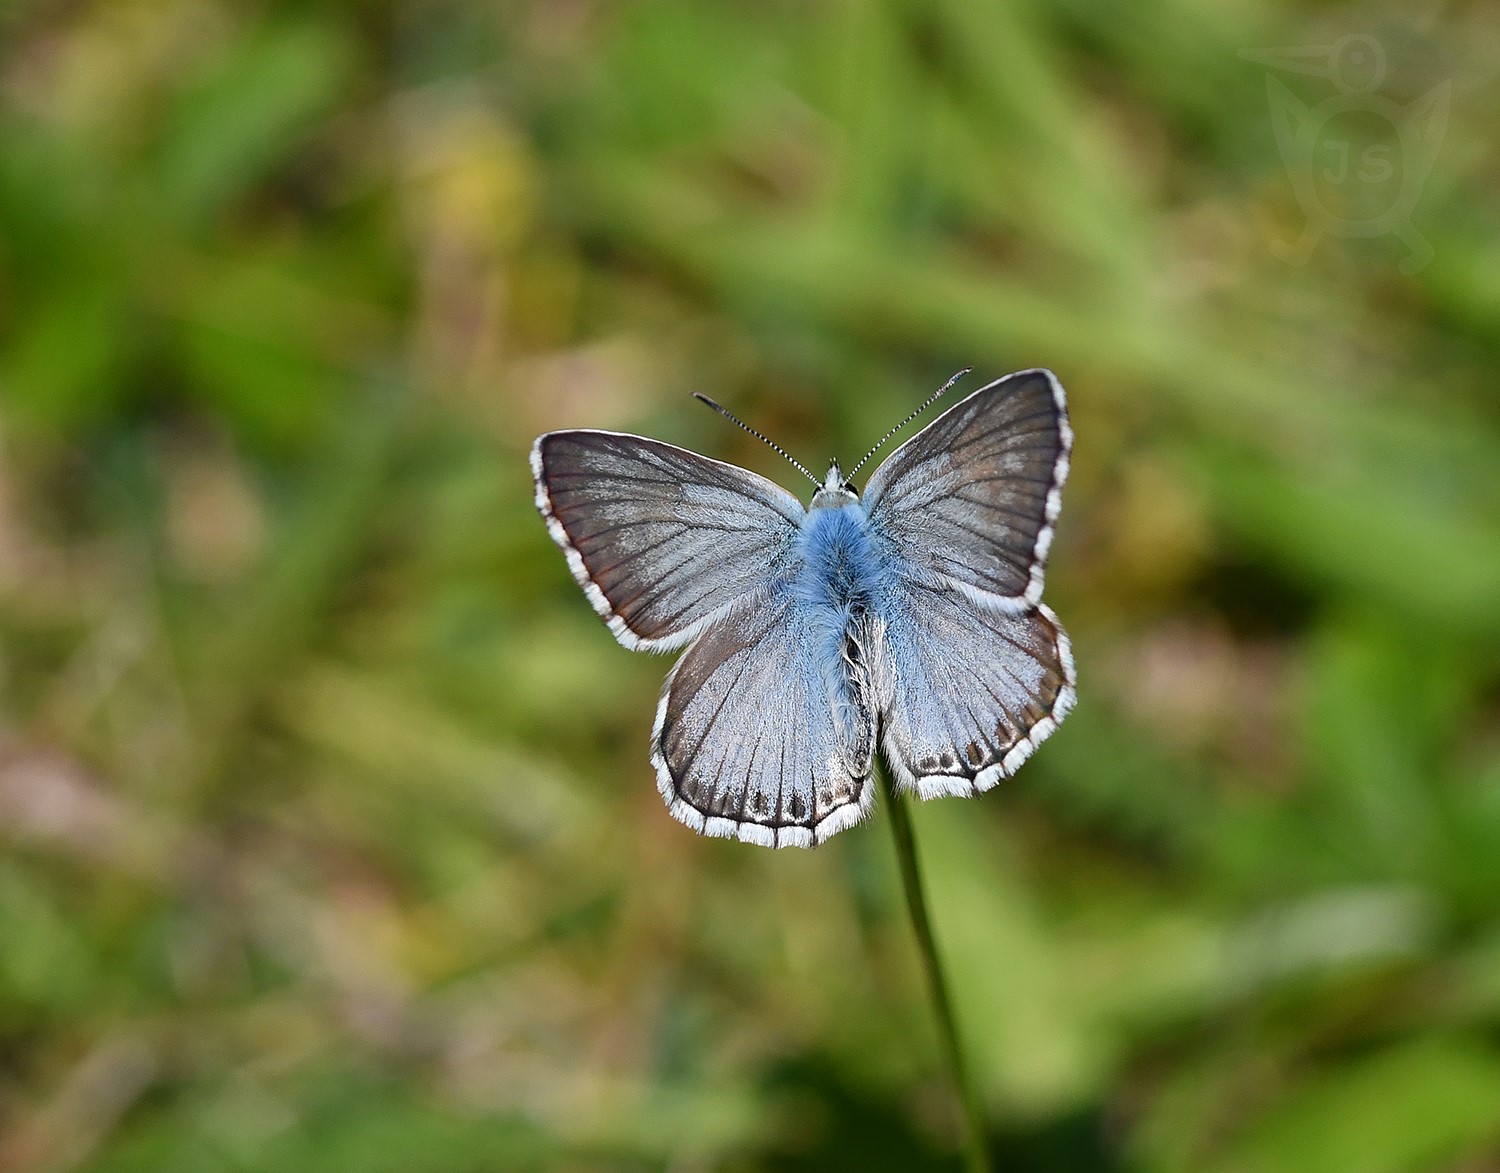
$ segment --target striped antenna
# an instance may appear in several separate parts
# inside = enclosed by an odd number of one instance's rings
[[[760,440],[787,460],[816,485],[821,486],[821,482],[784,449],[757,430],[743,422],[714,400],[700,393],[694,392],[693,396]]]
[[[923,411],[954,386],[958,380],[972,371],[973,367],[966,367],[956,373],[925,401],[894,427],[890,429],[847,475],[846,480],[853,477],[887,441],[908,424],[918,417]]]

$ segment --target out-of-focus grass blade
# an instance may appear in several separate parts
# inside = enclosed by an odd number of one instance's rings
[[[1422,1168],[1436,1168],[1487,1149],[1500,1134],[1500,1054],[1473,1041],[1439,1036],[1398,1044],[1298,1082],[1262,1118],[1249,1126],[1212,1167],[1228,1173],[1274,1173],[1293,1168],[1317,1169],[1322,1173],[1395,1173]]]
[[[350,43],[328,24],[291,18],[266,24],[244,40],[230,43],[226,58],[181,92],[162,144],[156,192],[174,214],[189,224],[196,223],[260,178],[281,160],[288,148],[327,111],[352,72]]]

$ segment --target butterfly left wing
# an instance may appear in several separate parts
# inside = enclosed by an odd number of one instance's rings
[[[874,720],[863,671],[843,632],[832,630],[785,584],[759,603],[704,631],[674,667],[664,686],[653,731],[651,756],[660,791],[673,817],[702,833],[775,847],[814,846],[863,818],[871,810]]]
[[[788,558],[804,508],[790,493],[757,474],[662,442],[626,434],[589,430],[546,433],[535,442],[531,455],[537,505],[585,595],[619,641],[632,650],[662,651],[680,647],[731,609],[764,592]]]
[[[1044,604],[1018,615],[976,605],[966,594],[945,585],[907,579],[896,591],[873,672],[881,715],[881,748],[899,786],[925,799],[947,795],[977,795],[1014,773],[1071,709],[1076,699],[1076,677],[1068,638],[1052,612]]]

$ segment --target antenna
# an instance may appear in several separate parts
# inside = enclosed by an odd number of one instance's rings
[[[821,482],[787,452],[760,432],[743,422],[714,400],[700,393],[693,392],[693,396],[763,442],[786,459],[816,485],[821,486]]]
[[[972,371],[973,367],[966,367],[956,373],[925,401],[898,424],[887,432],[846,476],[851,479],[887,441],[918,416],[929,406],[954,386],[957,381]]]

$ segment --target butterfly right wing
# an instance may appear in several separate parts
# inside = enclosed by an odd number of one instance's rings
[[[978,794],[1014,772],[1063,719],[1075,701],[1076,681],[1068,639],[1053,613],[1040,603],[1045,565],[1070,460],[1072,436],[1062,387],[1049,371],[1034,370],[1015,373],[972,393],[892,454],[870,479],[865,497],[872,529],[886,544],[891,575],[875,661],[882,729],[881,747],[899,786],[927,798],[947,794]]]
[[[843,628],[834,628],[783,583],[755,607],[743,610],[703,632],[675,666],[664,687],[653,732],[651,760],[656,769],[659,789],[673,817],[702,833],[775,847],[816,845],[866,816],[874,802],[871,773],[876,724],[862,667]]]
[[[790,493],[755,473],[664,443],[631,435],[592,430],[571,430],[543,434],[530,452],[538,507],[579,585],[620,642],[633,650],[663,651],[681,647],[740,603],[766,591],[787,563],[804,507]]]
[[[939,576],[982,605],[1014,613],[1028,609],[1040,601],[1046,560],[1069,466],[1072,440],[1063,388],[1050,371],[1033,370],[1014,373],[980,389],[948,410],[889,456],[870,479],[863,498],[874,528],[889,539],[904,560],[923,572]]]

